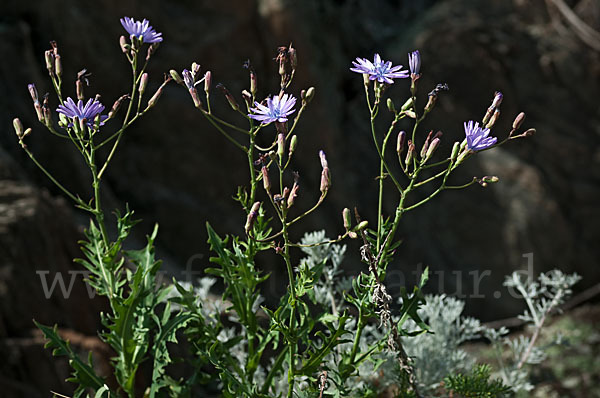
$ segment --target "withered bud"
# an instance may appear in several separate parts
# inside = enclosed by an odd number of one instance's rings
[[[398,155],[399,156],[400,156],[404,148],[405,143],[406,139],[406,132],[402,130],[402,131],[399,132],[397,138],[397,144],[396,148]]]
[[[81,79],[77,79],[75,83],[76,85],[76,92],[78,100],[82,100],[82,102],[85,98],[83,81]]]
[[[154,42],[156,43],[152,43],[148,48],[146,57],[146,61],[148,61],[156,51],[158,48],[160,44],[160,42]]]
[[[126,54],[131,50],[131,46],[127,43],[127,41],[126,37],[122,35],[119,40],[120,46],[123,53]]]
[[[351,227],[352,224],[351,219],[351,212],[349,208],[344,208],[342,214],[343,220],[343,224],[346,231],[348,231]]]
[[[208,94],[210,91],[212,83],[212,75],[211,71],[207,71],[204,76],[204,91]]]
[[[258,216],[261,203],[258,201],[253,204],[253,205],[247,217],[247,220],[245,226],[245,231],[247,235],[251,230],[253,226],[255,221]]]
[[[193,87],[189,89],[189,92],[193,101],[195,107],[199,109],[202,109],[203,105],[198,92],[196,88],[194,87]]]
[[[181,85],[185,85],[185,84],[181,76],[176,70],[172,69],[169,72],[170,75],[176,83]]]
[[[429,95],[427,104],[426,105],[424,109],[425,112],[427,113],[431,111],[435,105],[437,100],[437,95]]]
[[[328,164],[325,153],[322,149],[321,151],[320,149],[319,154],[321,165],[323,169],[328,168]]]
[[[411,140],[408,141],[408,146],[407,155],[405,159],[405,162],[406,166],[409,166],[413,158],[415,149],[415,145],[413,144]]]
[[[54,60],[55,62],[55,72],[58,77],[61,77],[63,73],[61,58],[59,54],[55,54]]]
[[[54,73],[54,55],[52,50],[48,50],[46,51],[45,52],[45,57],[46,67],[51,77]]]
[[[291,43],[288,50],[288,54],[290,62],[290,63],[292,70],[295,70],[297,66],[297,53],[296,49],[291,46]]]
[[[44,117],[42,107],[39,101],[35,101],[37,102],[34,102],[34,108],[35,110],[39,121],[42,122],[44,121]]]
[[[489,129],[492,128],[498,119],[500,115],[500,110],[498,109],[496,109],[493,114],[489,121],[485,127]]]
[[[291,138],[290,142],[289,149],[288,157],[291,157],[295,150],[297,146],[297,136],[295,135],[294,134]]]
[[[299,184],[295,181],[289,194],[287,201],[287,207],[290,208],[294,203],[297,196],[298,196]]]
[[[422,149],[420,153],[421,158],[425,158],[425,157],[431,141],[433,133],[433,130],[431,130],[428,134],[428,135],[423,145]]]
[[[283,158],[285,154],[285,134],[281,133],[278,134],[277,145],[277,153],[279,158],[279,162],[282,163],[283,162]]]
[[[146,72],[142,74],[139,85],[138,89],[141,96],[145,91],[148,83],[149,77],[148,72],[147,74]]]
[[[321,176],[320,190],[323,195],[325,195],[331,186],[331,177],[330,172],[328,167],[324,167],[322,171]]]
[[[287,201],[288,198],[290,193],[290,189],[288,187],[284,187],[283,194],[283,199]]]
[[[29,92],[34,102],[38,102],[39,100],[38,93],[35,85],[33,84],[29,84],[28,87]]]
[[[457,159],[460,148],[460,144],[459,142],[455,142],[452,149],[451,156],[451,162],[453,162]]]
[[[264,164],[261,169],[263,184],[265,191],[267,191],[267,193],[270,193],[271,185],[267,167]]]
[[[431,144],[430,144],[426,154],[426,160],[430,158],[433,154],[439,145],[440,141],[440,138],[435,137],[431,142]]]
[[[52,51],[54,55],[58,55],[58,49],[57,42],[53,40],[49,42],[52,48],[51,51]]]
[[[387,107],[390,112],[395,113],[396,113],[396,110],[393,102],[391,98],[388,98],[386,102]]]
[[[365,86],[369,86],[369,85],[371,81],[370,79],[370,75],[366,73],[365,73],[361,76],[363,76],[363,82]]]
[[[15,118],[13,121],[13,126],[16,134],[19,139],[21,139],[23,136],[24,132],[24,128],[19,118]]]
[[[51,112],[49,107],[45,105],[42,108],[44,119],[44,121],[43,121],[47,126],[51,126],[52,124],[52,112]]]
[[[120,108],[122,104],[125,100],[130,98],[129,94],[124,94],[126,95],[123,95],[115,101],[111,109],[108,114],[108,118],[113,118]]]
[[[239,106],[237,102],[226,87],[222,84],[220,83],[215,86],[223,93],[233,110],[237,111],[238,109],[239,111]]]
[[[512,126],[513,129],[515,130],[519,129],[523,122],[525,118],[525,114],[524,112],[520,112],[514,120]]]

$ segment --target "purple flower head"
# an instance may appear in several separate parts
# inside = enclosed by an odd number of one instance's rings
[[[411,75],[419,75],[421,63],[421,59],[420,54],[418,50],[417,50],[408,54],[409,62],[409,67]]]
[[[57,111],[70,119],[78,118],[80,120],[86,119],[86,123],[90,129],[95,127],[95,119],[105,108],[100,102],[90,98],[85,105],[80,99],[76,104],[69,96],[63,104],[58,106]],[[108,116],[104,115],[100,115],[100,126],[103,125]],[[73,123],[69,123],[69,127],[73,125]]]
[[[284,94],[280,97],[278,96],[267,98],[267,106],[263,105],[255,101],[255,108],[250,109],[253,113],[249,114],[248,116],[265,124],[277,121],[280,122],[286,122],[288,116],[295,112],[295,109],[292,109],[296,103],[296,98],[291,95]]]
[[[467,141],[467,149],[474,151],[479,151],[488,148],[493,145],[497,143],[497,137],[489,137],[490,130],[486,128],[481,128],[478,122],[469,121],[464,123],[464,127]]]
[[[149,25],[149,22],[146,18],[142,21],[136,21],[132,18],[128,17],[125,17],[120,19],[121,24],[129,34],[131,38],[135,37],[141,40],[146,43],[152,43],[163,42],[162,33],[157,33],[151,25]]]
[[[356,58],[356,60],[352,62],[354,67],[350,69],[351,71],[368,75],[370,80],[376,80],[381,83],[394,84],[392,79],[399,78],[405,78],[409,77],[409,72],[405,70],[401,70],[402,65],[392,66],[391,61],[382,61],[378,53],[374,57],[374,63],[364,58]]]

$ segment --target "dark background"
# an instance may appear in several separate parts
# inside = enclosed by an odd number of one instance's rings
[[[89,300],[79,279],[69,300],[58,297],[44,298],[37,271],[64,272],[78,269],[70,260],[80,255],[75,243],[88,219],[74,210],[18,147],[11,121],[17,116],[34,131],[27,141],[30,148],[61,181],[86,198],[90,193],[87,172],[74,150],[46,132],[36,119],[26,85],[34,82],[41,93],[52,90],[42,58],[50,40],[57,40],[64,68],[64,93],[74,97],[74,74],[85,67],[92,73],[88,96],[100,93],[107,108],[129,88],[130,69],[118,46],[121,17],[147,18],[165,39],[149,66],[151,93],[169,69],[183,70],[194,60],[213,73],[213,81],[224,83],[241,103],[240,91],[248,86],[248,76],[241,64],[250,58],[258,73],[260,98],[277,91],[278,79],[274,58],[278,46],[293,43],[298,50],[299,68],[290,92],[298,97],[301,89],[314,85],[317,94],[298,127],[299,144],[292,168],[300,172],[302,187],[298,208],[308,208],[318,197],[320,170],[318,149],[327,151],[334,186],[324,205],[292,233],[298,240],[305,231],[325,229],[331,238],[342,232],[341,209],[357,206],[363,217],[375,224],[378,162],[369,131],[361,77],[349,71],[352,59],[380,53],[384,59],[407,66],[407,52],[420,49],[422,60],[419,100],[422,106],[435,83],[447,82],[452,90],[443,93],[422,130],[441,129],[444,133],[438,156],[449,152],[453,142],[464,137],[462,121],[481,118],[497,89],[503,92],[502,116],[493,133],[503,138],[520,110],[528,114],[523,127],[536,127],[537,135],[473,157],[450,181],[460,185],[476,175],[498,175],[501,183],[484,188],[473,186],[465,192],[449,191],[405,217],[398,235],[404,241],[390,270],[389,289],[396,294],[400,285],[414,282],[414,271],[427,264],[434,273],[427,289],[469,299],[465,311],[487,321],[517,314],[520,301],[509,298],[502,286],[504,275],[527,266],[526,253],[532,253],[534,274],[555,268],[583,275],[578,292],[598,283],[600,199],[599,45],[586,44],[580,35],[581,23],[600,30],[600,4],[593,0],[566,1],[580,21],[571,25],[550,1],[506,0],[392,1],[181,1],[6,1],[0,7],[0,282],[0,336],[7,360],[0,381],[15,396],[33,396],[51,388],[66,389],[58,383],[67,375],[43,350],[30,318],[60,326],[85,349],[104,350],[95,337],[101,300]],[[104,179],[106,209],[124,208],[126,201],[144,221],[130,245],[136,247],[157,221],[160,225],[158,250],[168,272],[177,276],[188,262],[197,271],[208,265],[205,226],[207,220],[220,234],[243,233],[244,214],[230,197],[247,178],[247,160],[203,119],[184,88],[171,83],[155,109],[129,129]],[[274,300],[283,290],[283,265],[266,255],[260,267],[277,275],[264,285],[264,293]],[[361,268],[357,242],[348,242],[347,273],[356,274]],[[408,81],[399,81],[388,92],[399,107],[408,93]],[[217,91],[213,97],[215,111],[225,119],[237,118]],[[397,198],[389,188],[384,211],[392,215]],[[31,369],[39,369],[36,384],[28,382]]]

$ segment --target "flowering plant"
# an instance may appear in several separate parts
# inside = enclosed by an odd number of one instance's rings
[[[412,337],[430,335],[434,317],[424,317],[427,301],[421,290],[428,278],[427,269],[413,290],[402,289],[397,308],[385,285],[386,272],[400,243],[394,238],[402,217],[444,191],[498,182],[497,176],[476,177],[460,186],[447,182],[453,171],[474,154],[535,133],[533,128],[519,133],[525,114],[518,114],[507,137],[499,142],[491,132],[499,116],[502,94],[496,93],[481,122],[468,121],[464,123],[465,139],[452,145],[449,154],[436,158],[442,145],[442,132],[422,134],[419,127],[448,86],[440,83],[429,94],[424,108],[417,103],[416,95],[421,74],[421,56],[417,50],[408,55],[408,72],[375,54],[373,62],[357,57],[350,71],[362,74],[373,142],[379,158],[377,221],[372,223],[361,218],[359,209],[342,211],[343,231],[333,240],[320,233],[307,234],[299,243],[290,238],[290,230],[321,206],[332,187],[332,173],[325,151],[317,153],[321,168],[319,192],[313,206],[299,210],[298,195],[311,194],[300,190],[302,176],[290,170],[299,150],[298,122],[316,94],[313,86],[294,95],[291,88],[298,63],[295,47],[279,47],[277,58],[280,86],[259,103],[257,75],[248,61],[249,88],[241,92],[244,107],[224,85],[215,85],[246,127],[216,115],[211,108],[214,93],[211,70],[203,73],[197,63],[179,73],[173,69],[145,107],[141,106],[149,78],[144,69],[163,38],[146,20],[138,21],[125,17],[120,21],[130,37],[120,39],[121,47],[131,66],[133,80],[130,92],[118,98],[106,116],[99,98],[85,100],[86,70],[79,73],[75,84],[77,101],[69,97],[63,101],[61,60],[56,43],[46,54],[47,68],[58,98],[58,130],[53,121],[47,96],[41,104],[34,84],[29,88],[39,120],[53,134],[74,144],[90,171],[94,197],[87,201],[70,191],[41,165],[24,142],[29,133],[16,118],[14,124],[19,142],[28,155],[59,188],[92,218],[81,248],[85,257],[77,261],[91,273],[87,282],[109,301],[110,312],[102,315],[101,339],[115,351],[113,384],[96,372],[91,357],[84,362],[53,328],[39,324],[55,354],[69,357],[77,396],[139,396],[141,363],[151,363],[143,396],[196,396],[216,386],[222,396],[264,397],[279,396],[374,396],[386,389],[399,396],[420,396],[431,386],[418,379],[422,372],[405,348]],[[123,250],[123,243],[136,222],[130,209],[116,215],[116,234],[108,234],[101,199],[101,179],[123,137],[125,130],[154,106],[171,79],[186,89],[199,112],[248,159],[248,186],[238,188],[236,198],[246,215],[243,236],[227,235],[206,224],[214,267],[206,269],[208,275],[197,284],[174,280],[169,287],[156,278],[161,263],[153,257],[157,227],[141,250]],[[257,255],[270,250],[280,256],[287,272],[287,290],[275,306],[266,304],[259,287],[270,277],[262,271]],[[433,385],[438,389],[447,375],[447,392],[458,391],[474,379],[489,395],[511,390],[500,381],[488,381],[490,369],[480,368],[472,376],[440,374]],[[360,239],[365,270],[351,279],[343,277],[339,267],[347,248],[339,243],[346,239]],[[410,79],[410,94],[399,109],[385,95],[396,79]],[[400,195],[391,219],[383,214],[384,189],[394,189]],[[177,361],[188,363],[192,376],[179,380],[170,376],[169,365]],[[394,119],[381,136],[376,121],[384,103]],[[167,342],[185,341],[189,352],[173,359]],[[127,102],[127,110],[115,132],[99,135],[99,131],[117,123],[118,111]],[[207,294],[218,278],[223,284],[222,298],[214,300]],[[402,118],[413,122],[412,132],[397,131]],[[299,249],[307,256],[295,264],[291,251]],[[391,157],[387,147],[395,134],[395,152]],[[425,196],[412,194],[437,183]],[[144,44],[148,44],[144,65],[140,64]],[[105,146],[111,149],[101,158],[97,152]],[[270,144],[259,146],[258,137]]]

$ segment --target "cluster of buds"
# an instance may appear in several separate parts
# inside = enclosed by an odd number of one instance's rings
[[[449,91],[449,87],[447,83],[442,83],[444,84],[437,84],[435,88],[428,94],[428,101],[424,109],[425,113],[427,113],[431,111],[435,105],[437,101],[438,94],[442,91]]]
[[[311,102],[314,97],[315,91],[315,87],[311,87],[306,90],[301,90],[301,94],[302,106],[306,106],[307,105]]]
[[[279,66],[278,71],[281,78],[281,88],[284,89],[288,87],[294,77],[297,66],[297,54],[296,49],[292,47],[292,43],[288,47],[282,46],[278,48],[278,54],[275,59]]]
[[[499,108],[503,99],[503,95],[500,91],[496,91],[491,105],[487,110],[482,121],[482,125],[486,128],[492,128],[495,123],[500,116],[500,112]]]
[[[19,140],[20,144],[24,147],[26,145],[22,142],[24,138],[31,133],[32,129],[28,127],[25,131],[23,125],[19,118],[15,118],[13,121],[13,126],[15,130],[15,132]]]
[[[491,183],[497,183],[499,180],[500,179],[496,176],[485,176],[479,179],[476,178],[476,180],[482,187],[486,187]]]
[[[48,71],[50,76],[52,79],[57,78],[60,80],[63,72],[62,67],[61,58],[58,52],[57,44],[55,41],[51,41],[50,44],[52,48],[49,50],[45,51],[45,57],[46,67]]]

